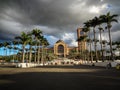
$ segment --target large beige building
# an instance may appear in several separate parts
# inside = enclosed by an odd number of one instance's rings
[[[59,40],[55,43],[54,48],[54,54],[60,57],[67,57],[69,55],[70,51],[74,49],[76,51],[78,51],[78,48],[76,47],[69,47],[64,41],[60,40]]]
[[[59,56],[60,57],[66,57],[70,54],[71,50],[76,50],[74,51],[80,52],[82,49],[82,51],[86,50],[86,42],[84,41],[80,42],[79,40],[78,43],[78,47],[69,47],[64,41],[60,40],[58,40],[54,45],[54,50],[53,50],[55,55]],[[84,35],[86,34],[82,31],[82,28],[78,28],[77,31],[77,38],[79,38]]]

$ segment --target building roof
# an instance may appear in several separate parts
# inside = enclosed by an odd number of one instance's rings
[[[56,43],[64,42],[63,43],[65,42],[63,40],[58,40]]]

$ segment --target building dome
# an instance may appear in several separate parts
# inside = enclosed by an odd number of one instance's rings
[[[58,40],[56,43],[65,42],[62,40]]]

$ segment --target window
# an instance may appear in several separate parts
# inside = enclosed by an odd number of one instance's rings
[[[82,31],[80,31],[80,35],[84,35],[84,32]]]
[[[59,45],[58,48],[58,53],[64,53],[64,46],[63,45]]]

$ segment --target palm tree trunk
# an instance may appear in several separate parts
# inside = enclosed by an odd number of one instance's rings
[[[25,53],[25,46],[23,44],[23,52],[22,59],[22,63],[24,63]]]
[[[38,46],[35,46],[34,55],[34,62],[37,63],[37,59],[36,61],[37,57],[36,55],[37,49],[36,47]]]
[[[38,45],[38,49],[37,56],[38,54],[37,58],[37,62],[39,65],[40,61],[40,45]]]
[[[119,51],[119,58],[120,56],[120,48],[118,49]]]
[[[44,51],[43,48],[44,50],[44,45],[42,45],[42,49],[41,58],[41,63],[45,64],[44,63],[43,56]]]
[[[96,45],[97,47],[96,43],[97,45],[96,38],[96,34],[95,27],[93,28],[94,36],[94,42],[95,54],[95,59],[97,63],[98,59],[97,52],[97,48]]]
[[[7,46],[6,48],[6,57],[7,57]],[[7,59],[7,58],[6,58],[6,59]]]
[[[112,45],[111,34],[109,26],[108,28],[108,32],[109,36],[110,48],[111,56],[112,62],[114,60],[113,55],[112,49]]]
[[[32,46],[30,46],[30,50],[29,54],[30,52],[29,57],[29,63],[31,63],[32,55]]]
[[[89,31],[89,35],[90,45],[89,49],[90,47],[90,56],[91,62],[93,62],[93,58],[92,54],[91,50],[92,52],[91,47],[92,49],[91,45],[92,43],[90,35],[90,29]]]
[[[100,29],[100,42],[102,55],[102,60],[104,63],[103,53],[103,49],[102,42],[101,31]]]
[[[90,54],[91,62],[93,62],[93,57],[91,48],[93,47],[91,45],[92,43],[90,39]]]

